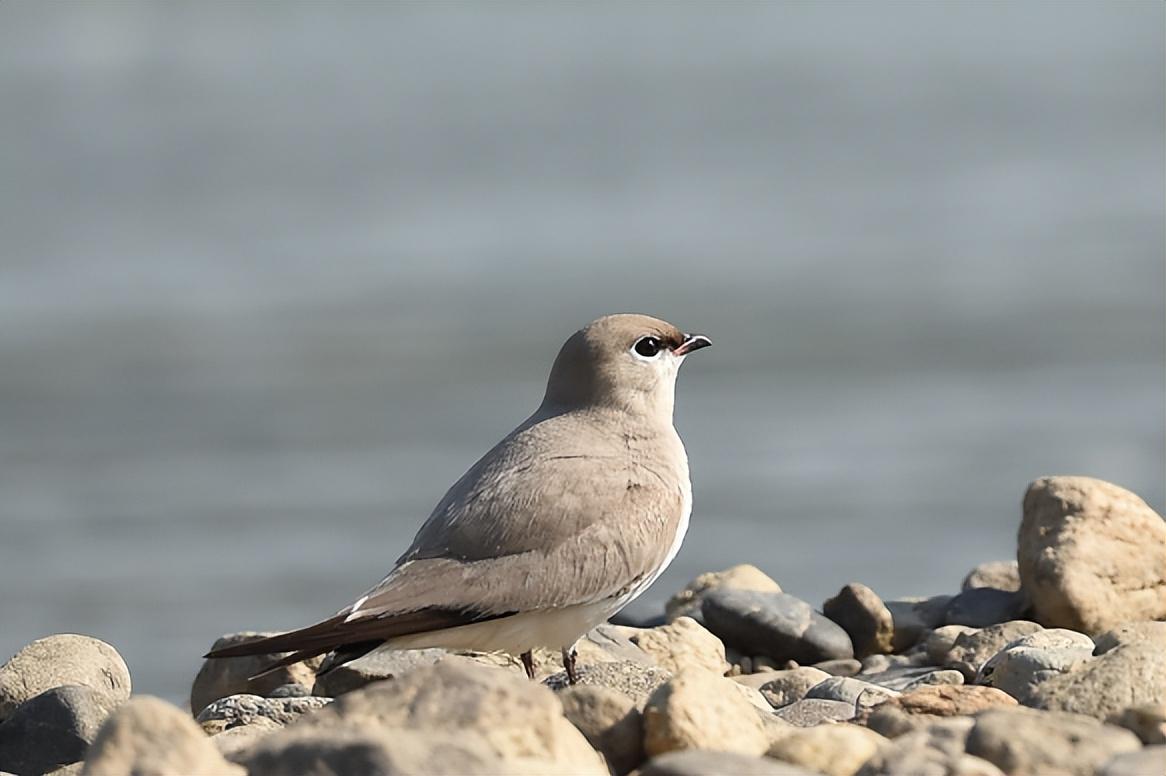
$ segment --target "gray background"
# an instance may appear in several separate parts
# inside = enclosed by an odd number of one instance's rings
[[[1158,3],[389,5],[4,3],[0,20],[0,659],[51,631],[88,632],[113,642],[129,660],[137,689],[182,699],[206,647],[223,631],[291,628],[332,612],[383,575],[446,486],[536,405],[560,341],[599,313],[649,311],[715,338],[682,372],[677,421],[693,462],[696,513],[684,551],[635,611],[648,612],[694,573],[749,560],[814,604],[854,579],[887,596],[952,592],[973,563],[1012,556],[1023,487],[1042,473],[1087,473],[1123,484],[1164,507],[1163,6]]]

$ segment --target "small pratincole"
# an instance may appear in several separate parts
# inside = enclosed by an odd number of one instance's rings
[[[687,454],[673,424],[674,390],[679,367],[689,353],[712,344],[706,336],[685,333],[669,323],[643,315],[621,314],[602,317],[572,335],[562,347],[552,367],[543,401],[536,411],[468,470],[446,493],[389,575],[334,616],[299,630],[210,652],[208,659],[291,651],[271,669],[330,652],[324,671],[381,647],[406,649],[435,647],[519,654],[533,679],[533,648],[560,649],[570,682],[576,681],[574,643],[642,593],[675,558],[687,529],[692,503]]]

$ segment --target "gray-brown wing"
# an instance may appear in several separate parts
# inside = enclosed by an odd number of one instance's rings
[[[685,509],[687,472],[681,456],[631,454],[621,440],[610,441],[586,436],[587,430],[554,418],[524,425],[478,462],[443,498],[393,572],[354,607],[360,617],[386,615],[432,607],[499,614],[588,603],[619,595],[657,570],[665,558]],[[673,445],[674,434],[657,445]]]

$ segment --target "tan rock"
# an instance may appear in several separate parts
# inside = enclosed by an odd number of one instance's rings
[[[311,688],[315,680],[315,671],[323,657],[314,658],[309,661],[298,663],[252,678],[288,652],[265,655],[204,660],[202,665],[192,685],[190,701],[191,713],[196,715],[209,704],[221,698],[239,694],[247,694],[265,696],[277,687],[294,682]],[[213,643],[212,649],[224,648],[275,634],[266,632],[240,632],[222,636]]]
[[[282,729],[284,725],[264,717],[258,717],[247,724],[226,729],[211,736],[210,740],[222,756],[229,761],[238,763],[242,761],[244,753],[255,745],[263,738],[273,732]]]
[[[644,760],[642,715],[633,700],[614,690],[605,687],[576,685],[558,693],[566,717],[585,737],[592,746],[603,755],[614,774],[625,774]]]
[[[419,668],[391,682],[380,682],[341,696],[333,704],[303,717],[264,741],[264,746],[278,747],[284,735],[307,728],[321,729],[352,728],[399,728],[409,730],[442,731],[454,734],[478,734],[495,756],[507,762],[523,758],[549,763],[568,764],[584,773],[607,772],[602,760],[579,731],[564,717],[562,706],[550,690],[505,670],[480,666],[466,660],[447,658],[433,665]]]
[[[86,776],[172,776],[176,774],[198,774],[202,776],[243,776],[243,769],[226,761],[190,716],[173,705],[152,696],[136,696],[119,707],[107,720],[87,753],[82,773]]]
[[[34,641],[23,648],[0,668],[0,722],[10,716],[17,706],[47,690],[67,685],[85,686],[106,694],[112,701],[119,703],[128,699],[131,691],[131,681],[128,668],[119,653],[110,645],[96,638],[74,634],[56,634]]]
[[[811,688],[830,678],[828,673],[813,667],[797,667],[799,668],[733,677],[733,681],[757,689],[773,708],[781,708],[805,697]]]
[[[633,662],[622,661],[598,663],[582,667],[576,686],[601,686],[613,689],[631,698],[641,707],[655,690],[673,675],[664,669]],[[565,672],[561,672],[544,680],[545,685],[557,691],[563,690],[570,686]]]
[[[1027,703],[1037,708],[1086,714],[1101,720],[1117,716],[1130,706],[1166,703],[1166,652],[1161,645],[1150,642],[1125,643],[1097,657],[1080,664],[1073,671],[1047,679],[1034,688]]]
[[[1090,717],[1060,712],[1045,712],[1019,707],[1005,709],[991,709],[978,714],[966,742],[967,753],[986,759],[1009,775],[1046,774],[1067,774],[1071,776],[1092,776],[1103,763],[1116,754],[1139,749],[1141,745],[1136,736],[1124,729],[1104,724]]]
[[[885,745],[859,770],[859,776],[901,776],[905,774],[916,774],[930,776],[1002,776],[1000,769],[988,761],[965,753],[964,748],[968,734],[974,723],[973,718],[955,717],[936,722],[897,738],[889,745]]]
[[[1115,628],[1098,635],[1095,640],[1095,653],[1101,655],[1123,644],[1148,642],[1154,644],[1166,652],[1166,622],[1156,621],[1136,621],[1123,624]]]
[[[264,698],[259,696],[242,694],[220,699],[206,706],[195,718],[207,735],[214,735],[231,728],[248,725],[260,718],[269,719],[279,725],[285,725],[330,703],[332,699],[315,696],[280,698]]]
[[[924,643],[924,650],[931,665],[944,665],[957,639],[964,634],[975,633],[978,629],[962,625],[944,625],[929,632]]]
[[[1022,586],[1031,601],[1037,620],[1046,626],[1069,628],[1094,635],[1129,621],[1166,619],[1166,522],[1136,495],[1109,482],[1085,477],[1049,477],[1033,481],[1026,494],[1018,542],[1019,572]]]
[[[770,758],[720,751],[685,750],[671,752],[652,758],[634,776],[815,776],[811,772],[796,766]]]
[[[1119,715],[1107,721],[1130,730],[1147,746],[1157,746],[1166,745],[1166,703],[1154,703],[1132,706],[1127,708]]]
[[[866,723],[869,728],[889,737],[897,737],[926,727],[949,717],[968,716],[993,707],[1014,707],[1018,705],[1016,699],[998,689],[974,685],[934,685],[921,687],[877,706],[867,715]]]
[[[665,609],[667,620],[672,621],[682,616],[699,617],[704,594],[714,589],[721,587],[764,592],[782,592],[778,583],[754,566],[747,564],[741,564],[719,572],[710,572],[698,576],[667,602]]]
[[[841,723],[810,728],[795,729],[772,744],[768,752],[768,756],[829,776],[852,776],[887,742],[885,738],[870,730],[851,724]]]
[[[1016,620],[989,626],[972,632],[965,632],[956,637],[953,645],[944,659],[945,667],[961,671],[969,682],[973,681],[985,663],[1012,642],[1041,630],[1041,626],[1032,622],[1021,620]]]
[[[770,735],[757,709],[737,691],[731,680],[701,670],[688,670],[674,677],[653,693],[644,712],[645,750],[650,757],[671,751],[686,749],[702,749],[758,755],[768,750]]]
[[[723,675],[729,670],[724,643],[696,621],[688,617],[678,617],[666,625],[653,628],[621,628],[621,633],[642,650],[659,666],[673,673],[678,673],[690,667]]]
[[[1020,582],[1018,566],[1016,560],[987,562],[980,564],[970,571],[961,584],[961,591],[983,588],[989,588],[1013,592],[1020,591]]]
[[[822,610],[824,615],[842,627],[851,638],[856,659],[875,654],[893,653],[895,629],[892,614],[877,594],[867,586],[857,583],[852,583],[843,587],[838,594],[824,603]]]

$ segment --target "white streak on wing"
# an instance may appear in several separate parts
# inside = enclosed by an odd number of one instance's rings
[[[344,622],[348,622],[359,616],[360,612],[359,613],[360,608],[369,597],[367,594],[356,601],[350,608],[350,612],[345,619]]]

